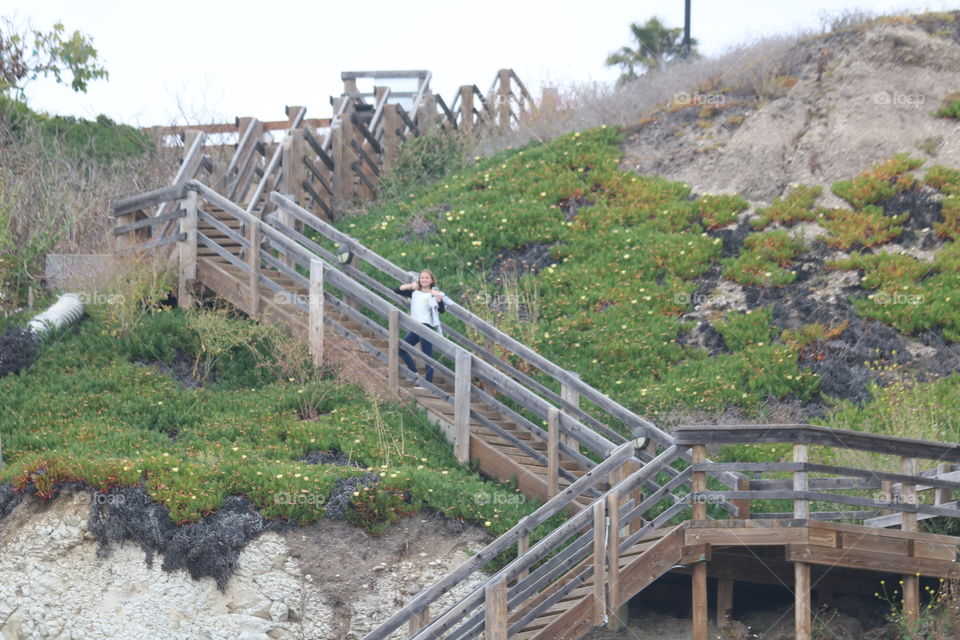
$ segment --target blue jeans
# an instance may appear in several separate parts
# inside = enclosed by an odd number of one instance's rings
[[[433,356],[433,344],[415,332],[411,331],[405,336],[404,341],[414,347],[418,342],[421,343],[421,348],[424,354],[429,357]],[[417,369],[415,364],[410,354],[401,347],[399,353],[401,358],[410,370],[416,373]],[[428,382],[432,382],[434,372],[432,366],[426,365],[425,377]],[[429,325],[423,325],[429,327]]]

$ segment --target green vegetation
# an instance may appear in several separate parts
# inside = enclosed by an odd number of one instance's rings
[[[817,391],[817,376],[798,367],[798,349],[780,342],[767,317],[772,339],[712,358],[702,349],[682,345],[678,338],[687,327],[679,317],[688,308],[699,277],[721,261],[721,239],[709,235],[706,229],[731,221],[746,205],[738,196],[707,196],[690,200],[690,187],[658,178],[643,177],[619,170],[618,131],[607,127],[564,136],[552,142],[505,152],[457,172],[445,181],[372,206],[368,214],[342,220],[339,227],[407,270],[432,267],[444,290],[485,318],[494,315],[487,301],[501,295],[508,299],[516,288],[533,293],[540,314],[524,323],[525,342],[562,366],[579,372],[588,382],[611,393],[641,413],[654,416],[683,407],[709,411],[735,406],[757,412],[768,398],[811,398]],[[517,255],[540,246],[551,251],[536,273],[511,277],[501,272],[489,273],[501,255]],[[797,244],[788,240],[781,249],[795,256]],[[587,203],[578,209],[570,208],[572,202]]]
[[[271,327],[232,317],[223,311],[183,312],[163,310],[143,315],[132,330],[117,338],[106,324],[90,319],[44,343],[39,359],[26,371],[0,378],[4,409],[0,422],[5,465],[0,471],[0,482],[33,483],[41,496],[50,496],[60,482],[80,480],[99,490],[140,484],[180,522],[193,521],[218,507],[227,495],[245,495],[265,516],[307,522],[323,517],[326,502],[338,479],[360,476],[369,468],[382,478],[374,487],[358,489],[349,518],[375,532],[382,531],[392,520],[414,509],[429,508],[485,526],[496,536],[538,506],[519,497],[512,486],[486,482],[457,462],[444,438],[424,415],[377,401],[354,386],[343,383],[329,370],[323,378],[310,369],[303,349]],[[306,463],[299,459],[313,451],[339,451],[364,468]],[[184,358],[194,374],[186,380],[175,379],[168,371]],[[232,336],[211,347],[208,334],[212,326]],[[197,380],[206,381],[203,386],[184,386]],[[5,319],[8,324],[24,321],[17,317]],[[477,501],[476,495],[499,496]]]
[[[960,92],[953,92],[945,98],[943,106],[935,112],[934,116],[945,118],[960,119]]]
[[[725,267],[724,276],[742,285],[773,286],[781,286],[792,283],[796,278],[796,272],[789,269],[792,260],[804,250],[803,240],[791,236],[785,231],[781,230],[750,235],[746,238],[743,249],[739,257],[723,261]]]
[[[915,180],[911,177],[903,174],[917,168],[923,164],[922,160],[911,158],[908,153],[900,153],[862,173],[852,180],[838,181],[832,185],[832,191],[838,196],[845,200],[858,210],[898,193],[908,190],[915,185]]]
[[[811,221],[816,220],[820,212],[813,210],[813,204],[823,191],[820,187],[814,187],[798,185],[782,198],[776,197],[771,206],[757,210],[758,218],[751,220],[751,225],[760,231],[773,223],[778,223],[785,226],[790,226],[801,221]]]
[[[902,232],[909,213],[892,216],[886,215],[881,207],[873,205],[865,205],[857,210],[842,209],[830,209],[825,213],[821,223],[830,233],[825,239],[830,246],[846,250],[856,247],[872,247],[884,244],[898,237]]]
[[[683,28],[668,28],[655,16],[643,24],[631,23],[630,28],[632,38],[638,43],[635,49],[625,46],[607,56],[606,66],[620,66],[621,75],[617,82],[621,84],[637,78],[637,67],[644,73],[662,71],[672,62],[681,59],[684,53]],[[696,56],[697,39],[691,38],[691,55]]]

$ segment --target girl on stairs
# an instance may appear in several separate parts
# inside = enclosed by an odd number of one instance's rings
[[[445,313],[445,305],[452,302],[443,292],[438,289],[435,277],[429,269],[424,269],[420,273],[418,278],[412,282],[403,284],[394,289],[395,293],[411,298],[410,309],[410,314],[415,321],[419,322],[442,335],[439,314]],[[419,341],[424,354],[429,357],[433,356],[433,344],[414,331],[410,331],[403,340],[411,346],[415,346]],[[411,356],[402,346],[398,354],[410,370],[416,372],[416,366]],[[425,372],[425,377],[428,382],[432,382],[434,370],[427,364]]]

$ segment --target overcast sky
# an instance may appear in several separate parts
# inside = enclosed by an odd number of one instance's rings
[[[76,95],[51,81],[35,81],[26,92],[34,109],[90,118],[102,113],[118,121],[143,126],[186,121],[232,121],[235,116],[254,116],[266,121],[284,119],[284,105],[306,105],[310,117],[326,117],[330,114],[329,96],[341,92],[340,70],[429,69],[433,74],[433,88],[449,101],[460,84],[476,84],[485,92],[499,68],[512,66],[536,96],[542,86],[595,81],[609,83],[616,79],[617,71],[602,64],[609,53],[630,42],[628,25],[657,15],[669,26],[683,26],[683,0],[555,0],[548,2],[529,0],[408,0],[233,2],[210,0],[147,2],[135,0],[0,0],[0,14],[45,31],[60,19],[69,31],[77,29],[91,36],[111,79],[90,83],[88,93]],[[876,12],[960,9],[960,0],[692,0],[693,32],[703,54],[713,55],[763,36],[821,30],[825,18],[852,9]]]

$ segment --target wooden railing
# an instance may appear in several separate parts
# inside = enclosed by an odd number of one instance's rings
[[[613,618],[632,596],[674,565],[674,560],[660,551],[673,533],[664,525],[689,519],[691,526],[711,518],[710,503],[793,500],[793,512],[772,513],[744,510],[748,518],[773,517],[794,521],[847,519],[862,524],[870,511],[809,512],[809,503],[834,502],[845,507],[880,507],[896,512],[900,530],[915,532],[917,514],[958,519],[960,512],[956,505],[939,499],[935,507],[917,501],[917,491],[948,491],[960,489],[952,464],[960,462],[960,446],[887,437],[805,425],[733,427],[686,427],[675,430],[676,443],[642,468],[627,474],[630,444],[620,445],[603,464],[507,532],[462,566],[422,592],[363,639],[382,640],[406,623],[410,640],[488,638],[509,638],[574,590],[593,580],[590,618],[596,626]],[[917,575],[952,574],[958,542],[956,538],[916,540],[903,564],[905,608],[915,616],[919,599]],[[705,461],[708,444],[763,443],[793,443],[796,461],[789,463],[717,463]],[[901,456],[901,473],[807,463],[810,445]],[[612,486],[585,509],[531,547],[522,542],[536,527],[557,512],[583,488],[595,485],[603,474]],[[520,541],[518,557],[454,605],[442,611],[430,611],[440,597],[477,572],[494,557]],[[709,545],[680,552],[680,543],[674,542],[677,564],[694,566],[694,628],[705,634],[706,580],[704,560],[709,557]],[[750,487],[740,491],[707,491],[707,473],[732,470],[754,473],[792,473],[792,478],[784,480],[750,480]],[[658,490],[645,496],[636,493],[649,479],[672,468],[685,449],[690,449],[693,463]],[[806,575],[807,594],[798,594],[798,602],[809,600],[809,569],[802,548],[790,546],[791,536],[784,534],[782,541],[801,581]],[[886,483],[897,488],[900,499],[863,498],[835,492],[877,489]],[[799,626],[809,638],[809,606],[797,613]],[[937,471],[915,472],[916,460],[936,460]],[[623,564],[620,558],[641,542],[647,546],[629,562]],[[858,552],[843,549],[846,566],[857,567]],[[777,543],[769,528],[754,529],[765,536],[764,544]],[[869,559],[863,559],[862,569],[874,568]],[[713,515],[723,516],[723,510],[712,510]],[[751,537],[741,533],[747,546]],[[811,479],[811,474],[832,476]]]

